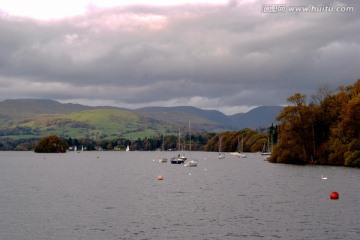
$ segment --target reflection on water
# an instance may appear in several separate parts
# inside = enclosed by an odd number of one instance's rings
[[[170,152],[71,152],[64,154],[37,154],[30,152],[0,152],[0,240],[27,239],[52,239],[56,240],[93,239],[254,239],[360,239],[360,197],[358,183],[360,179],[359,169],[354,169],[339,167],[282,165],[265,162],[260,154],[247,154],[248,158],[237,158],[228,154],[226,158],[219,160],[216,153],[198,152],[191,153],[199,162],[197,167],[190,168],[152,160],[161,157],[170,158],[178,153]],[[340,200],[330,200],[329,195],[332,191],[339,191]],[[163,181],[156,180],[159,175],[164,177]],[[329,178],[326,180],[321,179],[321,174]]]

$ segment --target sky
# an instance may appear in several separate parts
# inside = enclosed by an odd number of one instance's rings
[[[244,112],[261,105],[286,105],[288,97],[296,93],[306,94],[309,98],[320,88],[326,87],[333,90],[340,86],[352,85],[360,76],[360,2],[356,0],[242,0],[214,1],[156,0],[150,1],[90,0],[31,0],[0,0],[0,100],[24,98],[51,99],[66,103],[77,103],[93,106],[107,105],[133,109],[150,106],[192,106],[204,109],[218,110],[228,115]],[[312,7],[311,12],[302,11],[294,12],[293,7]]]

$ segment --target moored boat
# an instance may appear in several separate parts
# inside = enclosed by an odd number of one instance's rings
[[[184,155],[180,155],[179,153],[178,157],[175,157],[171,158],[171,163],[174,164],[184,164],[184,163],[187,159],[188,158]]]
[[[193,159],[189,159],[184,161],[184,166],[189,167],[196,167],[198,165],[198,161],[197,161]]]
[[[159,163],[165,163],[169,160],[166,158],[160,158],[158,159]]]

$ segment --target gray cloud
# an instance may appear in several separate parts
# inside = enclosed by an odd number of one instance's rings
[[[0,89],[1,99],[30,97],[35,98],[50,98],[65,102],[74,102],[93,104],[110,104],[129,108],[153,105],[193,105],[200,108],[215,109],[230,113],[260,105],[285,104],[287,98],[296,92],[312,95],[319,86],[327,84],[334,88],[338,86],[351,84],[360,77],[360,24],[359,13],[360,7],[357,1],[336,1],[355,8],[353,12],[343,13],[324,12],[320,13],[261,13],[262,2],[252,3],[245,3],[241,1],[231,1],[226,5],[184,5],[173,7],[129,6],[89,12],[85,15],[48,22],[8,16],[0,16]],[[295,0],[287,3],[287,6],[299,3]],[[322,4],[334,4],[325,0]]]

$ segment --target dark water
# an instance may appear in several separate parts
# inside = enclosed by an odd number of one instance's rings
[[[199,160],[199,166],[192,168],[166,163],[159,163],[152,160],[165,156],[158,152],[72,152],[64,154],[37,154],[30,152],[0,152],[0,240],[75,240],[154,239],[319,239],[323,240],[336,239],[360,239],[360,170],[340,167],[279,165],[265,162],[259,154],[248,154],[248,158],[238,158],[227,155],[226,159],[218,160],[215,153],[192,152],[192,156]],[[340,200],[330,200],[329,196],[332,191],[337,191],[340,195]],[[165,157],[175,156],[176,153],[166,152]],[[157,175],[163,175],[164,181],[157,180]],[[322,181],[321,174],[329,178]]]

